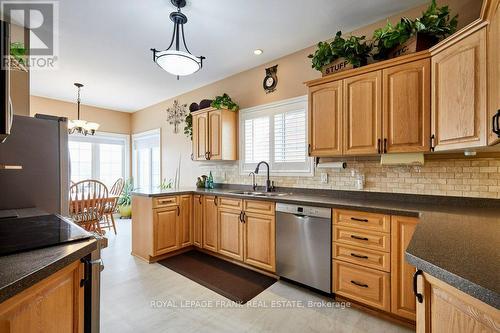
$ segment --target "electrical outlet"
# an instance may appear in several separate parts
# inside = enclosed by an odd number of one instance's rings
[[[321,183],[325,184],[328,183],[328,174],[326,173],[321,173]]]

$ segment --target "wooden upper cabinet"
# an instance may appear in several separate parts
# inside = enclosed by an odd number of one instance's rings
[[[198,247],[202,247],[203,220],[204,211],[203,208],[203,196],[199,195],[195,195],[193,199],[193,244]]]
[[[486,145],[487,130],[486,119],[487,94],[486,57],[486,27],[483,27],[432,56],[432,134],[434,138],[433,143],[435,151],[478,147]]]
[[[204,196],[204,208],[205,212],[203,222],[203,248],[216,252],[217,252],[218,248],[218,211],[217,202],[218,198],[215,196]]]
[[[179,233],[179,246],[184,247],[192,245],[193,239],[192,214],[192,195],[181,195],[179,199],[178,223]]]
[[[276,268],[275,230],[275,217],[272,215],[268,215],[255,213],[245,212],[244,223],[244,262],[259,268],[273,272],[275,272]]]
[[[193,114],[192,120],[193,126],[193,160],[205,160],[207,156],[208,149],[208,113],[206,112],[201,113]]]
[[[487,47],[488,53],[487,57],[488,61],[488,95],[489,93],[488,106],[488,144],[493,145],[500,142],[500,137],[492,131],[492,119],[500,110],[500,27],[500,0],[493,0],[486,2],[490,5],[486,8],[486,17],[490,23],[487,28]]]
[[[383,134],[382,151],[387,153],[398,152],[424,152],[430,150],[430,95],[431,91],[430,82],[430,59],[424,59],[384,69],[382,73],[383,77]]]
[[[310,146],[309,151],[309,155],[318,157],[327,156],[337,156],[342,154],[342,115],[343,109],[342,104],[343,100],[342,87],[342,80],[318,86],[312,87],[309,91],[309,142]]]
[[[232,209],[220,208],[218,212],[219,234],[218,238],[219,243],[218,250],[219,253],[238,260],[243,260],[243,224],[240,219],[242,215],[242,211]]]
[[[391,238],[391,312],[399,316],[412,320],[416,320],[416,300],[413,289],[413,278],[416,268],[408,264],[405,259],[405,252],[416,228],[419,221],[418,218],[395,216],[391,216],[391,230],[392,228]]]
[[[44,332],[84,332],[84,288],[80,286],[80,282],[84,277],[84,264],[78,261],[63,268],[55,273],[18,294],[8,299],[0,304],[0,332],[19,333]]]
[[[237,149],[238,143],[237,128],[238,116],[237,112],[232,111],[225,109],[216,109],[210,108],[210,109],[199,111],[193,113],[193,160],[237,160]]]
[[[158,208],[153,211],[154,231],[154,251],[153,255],[155,256],[175,250],[179,248],[179,243],[178,238],[179,234],[178,219],[178,211],[179,207],[177,205],[164,208]]]
[[[343,80],[344,126],[344,154],[349,155],[354,155],[377,154],[382,135],[381,131],[382,111],[382,75],[381,71],[376,71],[356,76],[347,78]]]

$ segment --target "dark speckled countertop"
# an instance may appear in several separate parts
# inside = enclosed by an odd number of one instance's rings
[[[88,254],[97,249],[97,240],[92,238],[79,241],[28,251],[8,255],[0,256],[0,303],[21,292],[66,266],[84,257]],[[39,210],[18,210],[19,217],[28,217],[42,215]]]
[[[406,260],[417,268],[498,309],[500,308],[500,200],[401,194],[366,192],[299,189],[284,188],[277,191],[291,193],[283,197],[258,197],[232,193],[237,190],[248,190],[248,187],[235,185],[224,185],[220,188],[210,189],[183,188],[176,190],[135,191],[133,195],[153,197],[191,193],[228,196],[295,204],[351,209],[397,215],[420,217],[420,221],[406,252]]]

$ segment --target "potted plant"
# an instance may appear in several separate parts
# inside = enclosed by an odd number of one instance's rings
[[[119,197],[117,202],[118,208],[120,215],[121,218],[130,218],[131,216],[131,192],[134,190],[132,181],[131,180],[127,180],[125,184],[122,192]]]
[[[365,40],[365,36],[351,36],[345,39],[342,36],[341,31],[338,31],[331,43],[323,42],[318,43],[318,48],[315,53],[307,56],[312,59],[312,67],[322,72],[323,76],[347,69],[360,67],[366,65],[372,49],[372,44]]]
[[[426,11],[422,13],[421,17],[414,20],[404,17],[395,26],[388,22],[385,27],[375,30],[373,37],[374,42],[378,52],[374,55],[374,59],[381,60],[395,57],[424,50],[436,44],[442,39],[455,32],[457,27],[457,15],[451,18],[448,6],[438,7],[435,0],[433,0]]]
[[[239,106],[234,102],[232,100],[228,94],[225,93],[221,96],[216,96],[216,97],[211,103],[211,107],[218,109],[227,109],[233,111],[237,111],[239,110]]]

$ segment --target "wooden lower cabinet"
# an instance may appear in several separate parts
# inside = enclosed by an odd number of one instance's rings
[[[203,195],[195,195],[193,198],[193,245],[198,247],[202,247],[203,225],[203,217],[204,213],[203,204]]]
[[[178,224],[179,232],[178,230],[179,240],[179,247],[184,247],[189,246],[193,244],[192,210],[192,203],[193,199],[191,195],[181,195],[179,198]]]
[[[276,272],[276,265],[275,226],[275,219],[274,215],[269,215],[245,212],[244,225],[245,230],[244,235],[244,243],[245,247],[244,252],[244,262],[253,266],[267,270],[272,272]]]
[[[178,206],[172,206],[170,207],[155,209],[153,213],[154,223],[154,251],[153,255],[156,256],[172,251],[176,250],[180,247],[178,241],[179,237],[178,218]]]
[[[242,215],[242,211],[220,208],[218,212],[219,233],[218,238],[218,252],[221,254],[237,260],[243,260],[243,224],[240,219]]]
[[[203,220],[203,248],[211,251],[218,252],[218,233],[219,235],[218,226],[218,196],[204,196],[204,206],[205,212]]]
[[[0,332],[4,333],[67,332],[84,332],[84,288],[80,286],[80,281],[84,276],[83,262],[77,261],[62,269],[26,290],[0,304]]]
[[[485,303],[449,285],[444,282],[425,273],[418,277],[418,292],[422,294],[423,298],[423,303],[417,303],[417,318],[416,329],[417,333],[480,333],[491,333],[500,331],[500,311]]]
[[[391,312],[397,315],[414,321],[416,317],[416,299],[413,290],[413,276],[416,270],[415,267],[409,264],[405,260],[405,252],[412,237],[418,223],[419,219],[410,217],[392,216],[391,219],[392,226],[391,243],[392,252],[391,253]]]

